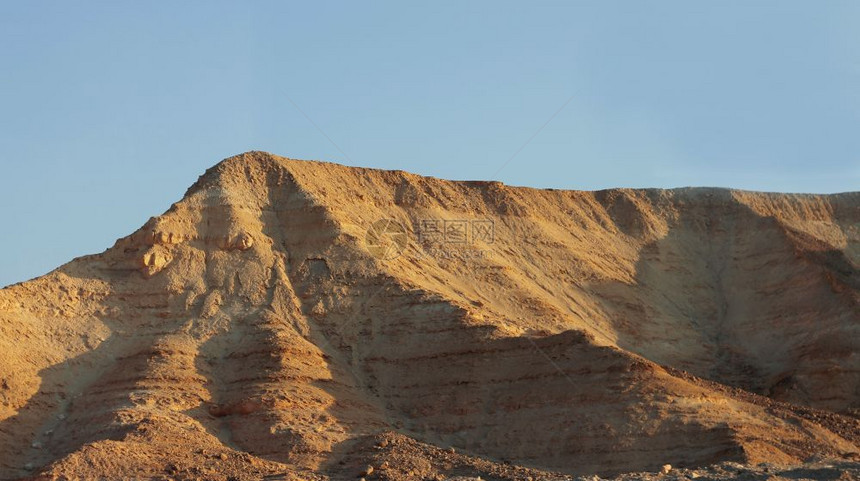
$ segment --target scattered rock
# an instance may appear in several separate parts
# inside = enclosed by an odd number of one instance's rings
[[[171,232],[161,231],[153,231],[146,237],[146,242],[151,245],[168,245],[180,243],[184,240],[184,236],[180,234]]]
[[[224,239],[223,248],[226,250],[237,250],[244,251],[250,249],[254,244],[254,238],[248,232],[242,232],[231,239],[228,237]]]
[[[313,308],[311,310],[311,315],[315,318],[319,319],[324,317],[326,313],[326,310],[321,300],[319,302],[315,304]]]
[[[665,464],[661,467],[661,471],[659,471],[663,474],[667,474],[672,471],[672,465],[670,464]]]
[[[139,261],[141,270],[145,277],[150,277],[156,274],[165,268],[172,260],[172,256],[167,248],[157,244],[145,252]]]

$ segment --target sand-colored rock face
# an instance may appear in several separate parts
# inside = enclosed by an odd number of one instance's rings
[[[490,479],[561,479],[564,475],[689,468],[723,461],[793,463],[811,456],[853,458],[860,447],[860,193],[821,196],[749,193],[715,189],[558,191],[508,187],[496,182],[453,182],[408,174],[292,160],[255,152],[227,159],[204,174],[180,202],[102,254],[77,259],[46,276],[0,290],[0,479],[32,476],[81,478],[198,479],[355,479],[426,479],[480,475]]]

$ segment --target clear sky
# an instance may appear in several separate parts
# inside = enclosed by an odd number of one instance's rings
[[[221,159],[248,150],[264,150],[290,157],[394,169],[453,179],[498,179],[508,184],[561,188],[720,186],[769,191],[835,192],[860,190],[860,1],[666,1],[514,2],[444,1],[440,2],[121,2],[3,2],[0,6],[0,190],[3,234],[0,238],[0,286],[40,275],[79,255],[100,252],[178,199],[203,171]]]

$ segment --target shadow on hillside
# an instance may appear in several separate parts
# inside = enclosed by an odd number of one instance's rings
[[[687,371],[694,375],[762,395],[774,395],[779,399],[816,405],[816,390],[797,381],[796,375],[811,352],[836,358],[857,350],[856,339],[849,330],[860,321],[857,293],[860,289],[860,266],[853,265],[845,253],[805,233],[790,228],[771,217],[763,217],[742,203],[726,198],[728,191],[712,198],[699,198],[698,205],[689,201],[666,235],[641,247],[633,284],[614,282],[589,285],[620,335],[619,346],[653,361]],[[860,392],[856,392],[853,403],[860,403]],[[633,216],[628,211],[621,216],[628,220]],[[627,233],[642,236],[641,231]]]
[[[0,422],[1,479],[29,475],[94,441],[123,439],[135,426],[118,422],[117,413],[134,405],[129,396],[135,390],[135,384],[151,359],[150,345],[145,340],[154,334],[142,334],[123,317],[111,317],[116,313],[126,312],[128,302],[123,294],[116,291],[126,277],[139,275],[138,271],[102,271],[86,262],[90,258],[81,258],[64,265],[59,271],[76,280],[96,280],[112,282],[114,290],[101,300],[104,314],[97,316],[110,333],[105,339],[93,339],[94,346],[82,354],[38,371],[39,387],[15,415]],[[166,319],[152,312],[152,318],[166,331],[178,329],[183,318]],[[24,469],[26,465],[32,465],[32,470]]]

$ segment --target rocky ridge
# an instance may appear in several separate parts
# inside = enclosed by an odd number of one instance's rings
[[[76,259],[46,276],[0,290],[0,477],[147,479],[348,479],[428,479],[478,475],[486,479],[550,479],[661,470],[665,464],[688,470],[725,462],[790,465],[815,457],[857,461],[860,450],[860,193],[828,195],[767,194],[716,189],[565,191],[509,187],[496,182],[453,182],[410,174],[286,159],[259,151],[226,159],[205,173],[172,208],[101,254]]]

